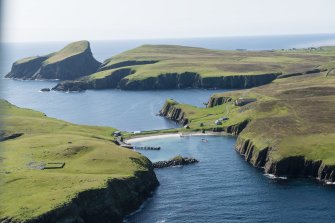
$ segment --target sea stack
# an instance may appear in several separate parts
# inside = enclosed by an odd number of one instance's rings
[[[12,70],[4,77],[8,78],[27,79],[29,80],[44,79],[74,80],[81,77],[86,76],[97,71],[101,63],[96,60],[93,56],[91,51],[89,41],[78,41],[69,44],[62,49],[60,51],[43,56],[37,56],[25,58],[17,61],[12,65]]]

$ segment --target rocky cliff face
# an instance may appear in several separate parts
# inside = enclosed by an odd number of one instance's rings
[[[278,160],[273,160],[269,155],[273,148],[269,147],[264,148],[255,150],[255,146],[253,144],[251,139],[243,140],[239,138],[236,145],[236,149],[240,154],[244,156],[245,160],[252,164],[252,165],[256,167],[263,168],[265,173],[272,174],[276,176],[297,177],[309,177],[318,179],[319,181],[328,182],[335,182],[335,166],[331,165],[324,164],[321,160],[308,160],[301,156],[296,156],[286,157],[282,159]]]
[[[159,114],[164,117],[176,122],[184,126],[185,125],[189,122],[186,116],[185,112],[183,112],[181,108],[178,108],[174,106],[178,104],[177,102],[166,101],[162,109],[160,110]]]
[[[217,97],[214,96],[210,97],[210,98],[207,105],[208,108],[221,105],[225,103],[231,102],[233,99],[230,97],[223,97],[225,96]]]
[[[123,217],[139,208],[145,199],[150,196],[152,191],[159,185],[155,174],[150,167],[150,171],[137,173],[134,177],[123,179],[114,179],[108,182],[107,188],[94,189],[80,193],[68,203],[45,214],[35,219],[27,221],[29,223],[56,223],[60,222],[77,223],[90,223],[88,222],[103,223],[109,222],[112,223],[123,222]],[[0,222],[8,222],[15,223],[9,219],[7,219]]]
[[[130,69],[123,68],[116,71],[104,78],[85,81],[91,86],[90,89],[117,88],[125,90],[147,90],[170,89],[200,88],[209,89],[217,88],[221,89],[234,88],[248,88],[258,86],[272,82],[280,74],[245,75],[221,77],[207,77],[203,78],[198,73],[186,72],[180,74],[176,73],[170,73],[162,74],[156,77],[150,77],[139,80],[134,80],[126,77],[136,72]],[[54,90],[63,90],[65,87],[55,87]],[[118,77],[116,77],[115,73],[119,73]]]
[[[46,56],[26,58],[15,62],[12,66],[11,71],[4,77],[8,78],[29,79],[49,79],[72,80],[91,74],[97,71],[100,65],[100,62],[96,61],[93,56],[90,47],[89,42],[85,41],[78,41],[80,42],[71,43],[61,50],[55,53],[50,54]]]

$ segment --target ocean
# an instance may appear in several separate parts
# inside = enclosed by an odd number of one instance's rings
[[[168,159],[179,154],[199,159],[200,163],[180,168],[157,169],[156,173],[161,185],[137,213],[127,218],[127,222],[330,222],[334,221],[335,213],[332,209],[335,198],[335,190],[331,187],[325,187],[313,181],[300,179],[284,181],[270,179],[249,164],[234,150],[235,138],[227,136],[206,136],[208,142],[204,143],[199,136],[155,139],[137,142],[138,145],[158,145],[162,147],[162,151],[144,151],[143,153],[153,161]],[[52,92],[44,93],[40,92],[41,88],[54,86],[58,81],[29,81],[1,79],[0,97],[18,106],[39,110],[49,116],[80,124],[112,126],[121,130],[132,131],[138,131],[173,128],[176,124],[156,115],[166,99],[171,98],[183,103],[187,103],[197,106],[202,106],[212,94],[223,90],[203,90],[199,89],[150,91],[123,91],[115,89],[105,90],[90,90],[79,93]],[[102,61],[116,54],[144,44],[172,44],[192,46],[214,49],[239,49],[258,50],[281,49],[335,45],[335,34],[323,35],[269,36],[183,39],[136,40],[91,41],[92,51],[97,60]],[[42,43],[2,43],[1,51],[3,56],[0,62],[0,78],[8,73],[14,61],[23,57],[46,54],[61,49],[67,42]]]

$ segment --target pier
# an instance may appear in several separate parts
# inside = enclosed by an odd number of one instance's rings
[[[162,147],[157,147],[143,146],[134,146],[133,148],[137,150],[160,150],[161,148]]]

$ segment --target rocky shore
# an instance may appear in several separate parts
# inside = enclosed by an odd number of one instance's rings
[[[200,162],[199,161],[193,158],[181,157],[182,156],[177,156],[167,161],[162,161],[154,162],[153,164],[153,168],[165,168],[175,166],[182,166],[192,164]]]
[[[272,174],[276,176],[294,177],[313,178],[326,183],[331,182],[335,182],[335,166],[326,164],[320,160],[309,160],[302,156],[292,156],[277,160],[272,159],[269,155],[273,147],[267,147],[259,149],[256,149],[251,139],[244,140],[238,137],[238,141],[236,145],[236,149],[244,158],[248,162],[254,166],[263,169],[266,174]]]

